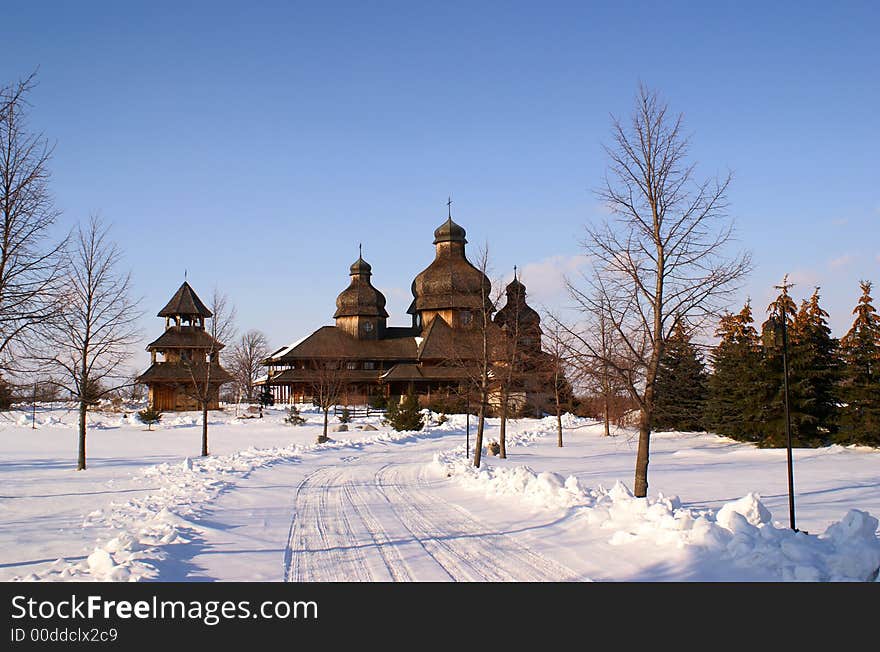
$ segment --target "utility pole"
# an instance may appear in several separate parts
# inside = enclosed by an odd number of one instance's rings
[[[35,380],[33,390],[32,418],[32,429],[36,429],[36,411],[37,389],[37,383]]]
[[[782,285],[774,287],[782,290],[783,296],[781,307],[781,320],[783,359],[784,404],[785,420],[785,430],[787,445],[788,489],[789,495],[790,528],[796,532],[795,515],[792,445],[790,413],[789,384],[789,378],[787,348],[788,344],[787,333],[785,298],[787,298],[787,290],[794,285],[788,283],[788,277],[786,273]]]

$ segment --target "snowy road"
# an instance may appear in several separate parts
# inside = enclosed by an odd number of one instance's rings
[[[647,500],[635,499],[619,480],[630,478],[635,447],[631,436],[601,437],[601,426],[568,417],[565,448],[556,447],[555,420],[516,420],[508,427],[510,459],[487,456],[479,473],[464,456],[464,417],[457,416],[418,433],[398,433],[362,422],[323,445],[314,445],[322,415],[304,408],[311,421],[294,429],[283,424],[283,410],[270,410],[264,420],[242,421],[220,413],[212,423],[213,456],[189,459],[201,431],[193,416],[181,415],[150,434],[117,413],[93,415],[89,472],[75,472],[69,454],[75,420],[64,406],[46,410],[35,432],[21,415],[0,426],[6,458],[0,465],[6,491],[0,498],[0,579],[129,581],[683,581],[865,580],[875,578],[880,561],[876,519],[856,509],[879,513],[876,450],[838,447],[796,450],[798,525],[812,533],[792,533],[787,526],[785,451],[759,449],[707,434],[659,433],[652,438],[652,493]],[[487,439],[497,437],[497,420],[488,424]]]
[[[425,465],[397,460],[387,450],[345,459],[342,466],[321,468],[306,477],[296,491],[292,523],[285,553],[285,580],[292,581],[535,581],[575,579],[576,573],[532,551],[520,542],[521,535],[513,532],[500,532],[477,519],[463,507],[439,497],[437,487],[443,480],[429,478]]]

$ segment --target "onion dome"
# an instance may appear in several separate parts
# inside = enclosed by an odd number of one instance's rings
[[[490,300],[491,284],[487,276],[472,265],[465,256],[464,246],[466,242],[464,229],[450,218],[434,231],[436,250],[434,261],[424,270],[416,276],[412,284],[413,302],[408,311],[410,315],[425,310],[493,308]]]
[[[450,218],[434,231],[434,239],[433,244],[437,244],[443,242],[457,242],[466,243],[467,241],[465,237],[466,233],[465,229],[456,223]]]
[[[350,267],[350,273],[352,276],[357,275],[371,275],[371,266],[360,256]]]
[[[351,283],[337,298],[336,303],[337,308],[333,318],[359,316],[387,318],[388,314],[385,309],[386,299],[382,293],[371,285],[370,279],[371,273],[371,266],[359,256],[358,260],[350,266]]]
[[[515,277],[506,287],[507,300],[505,305],[498,311],[494,318],[495,323],[502,327],[506,325],[510,328],[515,328],[518,323],[518,330],[524,332],[540,325],[540,315],[526,303],[526,287]]]

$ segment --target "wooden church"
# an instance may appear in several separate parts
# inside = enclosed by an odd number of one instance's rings
[[[507,287],[507,303],[498,312],[491,300],[491,284],[488,278],[466,258],[466,230],[452,220],[451,215],[434,232],[434,261],[412,280],[413,300],[408,310],[413,322],[407,327],[388,326],[385,296],[371,284],[372,268],[361,256],[349,268],[350,285],[336,298],[335,325],[322,327],[296,344],[277,350],[264,362],[269,372],[261,384],[268,383],[277,402],[308,402],[320,377],[320,368],[332,360],[344,370],[347,400],[356,403],[377,394],[398,395],[413,391],[429,401],[433,395],[461,395],[461,388],[470,382],[482,347],[481,325],[484,313],[489,317],[487,337],[494,374],[501,372],[511,339],[516,341],[518,352],[518,393],[521,402],[538,409],[548,401],[547,374],[542,371],[550,357],[541,350],[540,316],[526,304],[526,287],[516,278]]]
[[[220,351],[225,345],[215,340],[206,330],[206,321],[213,316],[186,280],[158,315],[165,318],[165,331],[160,337],[149,344],[147,348],[151,355],[151,366],[135,380],[140,383],[146,384],[149,392],[149,405],[157,411],[184,411],[201,409],[200,397],[207,397],[208,409],[217,409],[219,405],[219,387],[233,378],[220,364]]]

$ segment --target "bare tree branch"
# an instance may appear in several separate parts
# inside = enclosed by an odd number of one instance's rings
[[[67,240],[52,244],[49,236],[59,214],[48,190],[49,168],[53,148],[41,134],[30,132],[27,127],[27,95],[35,87],[35,72],[20,82],[0,88],[0,368],[12,371],[22,370],[14,359],[23,340],[32,334],[39,324],[55,315],[59,311],[58,292],[62,279],[63,251]]]
[[[241,337],[233,348],[227,360],[228,367],[234,378],[237,386],[248,402],[256,401],[256,384],[259,378],[264,372],[263,362],[271,353],[266,335],[258,330],[249,330]]]

